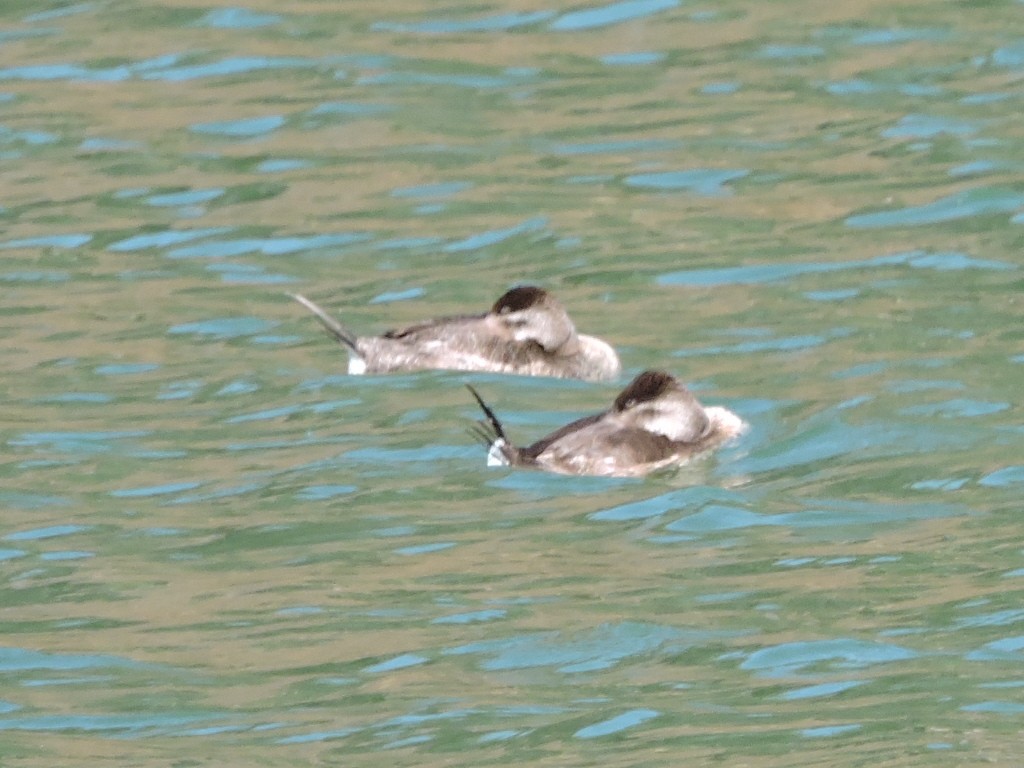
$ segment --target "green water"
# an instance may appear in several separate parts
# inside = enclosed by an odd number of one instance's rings
[[[637,0],[589,6],[331,2],[97,2],[0,5],[0,361],[5,373],[0,482],[0,753],[4,765],[750,765],[1017,765],[1024,698],[1022,318],[1022,3],[710,3]],[[446,373],[348,378],[343,354],[285,292],[306,292],[365,334],[438,314],[481,310],[515,282],[542,283],[563,299],[581,328],[616,344],[629,377],[645,367],[664,367],[688,381],[704,402],[729,406],[751,425],[741,441],[677,474],[639,481],[560,477],[491,467],[466,430],[478,413],[463,384],[472,381],[524,443],[612,401],[617,385]]]

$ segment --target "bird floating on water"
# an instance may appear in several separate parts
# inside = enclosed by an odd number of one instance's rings
[[[518,447],[510,440],[500,420],[472,386],[467,386],[485,414],[475,433],[488,446],[488,464],[533,467],[561,474],[630,477],[642,476],[661,468],[683,464],[696,455],[713,450],[744,431],[746,426],[740,417],[723,407],[704,407],[683,384],[670,374],[661,371],[647,370],[638,375],[616,398],[608,410],[576,420],[528,446]]]
[[[349,351],[348,374],[385,373],[437,369],[490,372],[591,380],[612,380],[620,374],[621,366],[617,353],[608,343],[596,337],[578,333],[566,310],[553,295],[539,287],[526,285],[512,288],[501,296],[486,313],[443,317],[388,331],[379,336],[357,336],[313,301],[299,294],[289,294],[314,314],[330,334]]]

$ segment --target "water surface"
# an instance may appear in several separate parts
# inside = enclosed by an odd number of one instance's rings
[[[562,6],[343,2],[135,5],[102,0],[0,8],[0,272],[6,377],[0,535],[0,753],[24,766],[222,762],[285,765],[862,765],[1015,764],[1024,702],[1021,514],[1024,462],[1021,410],[1022,154],[1020,3],[706,3],[642,0]],[[482,309],[515,282],[540,282],[563,298],[581,329],[615,342],[627,370],[616,386],[448,373],[348,378],[341,352],[285,293],[302,290],[365,333],[443,313]],[[740,442],[678,473],[641,480],[569,478],[490,468],[466,429],[477,414],[463,384],[472,381],[524,442],[608,403],[630,374],[660,366],[685,378],[704,401],[734,408],[752,427]]]

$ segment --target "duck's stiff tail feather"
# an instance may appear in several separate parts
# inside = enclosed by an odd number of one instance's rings
[[[514,464],[515,450],[506,435],[502,424],[493,411],[483,400],[476,390],[471,385],[465,384],[485,414],[486,421],[481,420],[471,429],[471,433],[481,441],[488,449],[487,466],[506,466]]]
[[[300,294],[288,294],[314,314],[332,337],[349,348],[353,352],[358,354],[357,339],[349,330],[317,304]]]

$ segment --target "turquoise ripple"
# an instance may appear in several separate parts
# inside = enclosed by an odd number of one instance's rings
[[[144,72],[142,78],[148,80],[162,80],[172,82],[179,82],[201,78],[245,74],[263,70],[267,70],[306,67],[312,66],[314,62],[308,59],[296,57],[236,57],[203,64],[168,67]]]
[[[357,486],[351,485],[316,485],[312,486],[308,486],[295,494],[297,498],[314,501],[325,500],[353,493],[358,490]]]
[[[610,54],[600,57],[600,61],[605,64],[612,66],[639,66],[653,64],[657,63],[665,58],[665,54],[659,52],[647,51],[640,52],[629,52],[614,54]]]
[[[742,169],[695,169],[691,170],[638,174],[627,177],[624,182],[627,186],[665,191],[676,190],[686,190],[703,196],[714,197],[731,193],[724,185],[730,182],[747,176],[750,171]]]
[[[847,725],[823,726],[803,729],[799,731],[802,736],[809,738],[821,738],[834,736],[856,731],[863,727],[859,724],[845,724]]]
[[[656,278],[659,285],[681,285],[705,287],[746,284],[760,284],[786,280],[803,275],[898,266],[941,271],[956,271],[972,269],[1011,271],[1019,268],[1011,262],[975,258],[959,252],[931,252],[916,250],[860,260],[828,262],[768,263],[713,269],[693,269],[667,273]]]
[[[109,67],[94,67],[73,63],[54,63],[19,66],[0,69],[0,80],[115,82],[120,82],[136,78],[147,80],[161,80],[171,82],[180,82],[203,78],[239,75],[265,70],[313,67],[318,63],[314,60],[302,57],[246,56],[228,58],[201,64],[180,64],[181,54],[167,54],[150,59]]]
[[[215,339],[228,339],[254,335],[274,328],[277,324],[260,318],[250,317],[227,317],[179,324],[171,327],[167,332],[174,335],[182,335],[186,334],[211,337]]]
[[[66,524],[64,525],[57,525],[12,533],[2,537],[7,541],[28,541],[46,539],[70,535],[88,530],[89,527],[80,525]]]
[[[444,247],[445,252],[461,252],[475,250],[497,244],[517,235],[543,230],[547,223],[547,219],[543,217],[534,217],[514,226],[502,229],[487,231],[473,235],[449,244]]]
[[[850,689],[863,685],[866,681],[858,680],[850,680],[846,681],[840,681],[808,686],[785,692],[778,697],[784,700],[795,700],[826,697],[835,695]]]
[[[963,219],[977,216],[1014,212],[1024,205],[1024,193],[1006,187],[977,187],[953,194],[924,205],[907,207],[897,210],[854,215],[844,220],[847,226],[858,228],[882,228],[908,226],[919,226]]]
[[[209,12],[195,24],[199,26],[205,26],[224,29],[250,29],[274,25],[281,21],[282,17],[276,14],[264,13],[257,13],[244,8],[220,8]]]
[[[601,7],[565,13],[549,25],[552,30],[561,31],[576,31],[601,28],[652,15],[679,6],[679,0],[624,0]]]
[[[413,654],[404,654],[402,655],[380,663],[372,665],[363,669],[364,672],[371,673],[377,673],[398,670],[425,663],[430,659]]]
[[[338,233],[306,236],[289,236],[258,238],[241,238],[226,240],[213,240],[172,249],[166,254],[170,258],[178,259],[199,258],[220,258],[236,256],[249,253],[259,253],[270,256],[288,254],[308,250],[353,244],[369,239],[370,235],[362,233]]]
[[[882,137],[895,139],[908,138],[932,138],[942,135],[948,135],[964,137],[976,133],[980,128],[980,124],[974,122],[953,120],[949,118],[922,114],[910,114],[900,119],[898,123],[882,132]]]
[[[505,618],[507,611],[500,609],[487,609],[477,611],[455,614],[437,618],[431,621],[432,624],[466,624],[490,621]]]
[[[191,490],[198,487],[202,484],[198,482],[189,482],[187,481],[170,483],[126,489],[120,489],[111,491],[109,495],[120,498],[142,498],[172,494],[187,490]]]
[[[605,624],[593,630],[568,638],[562,638],[561,633],[547,632],[468,644],[447,650],[446,655],[484,654],[492,657],[481,664],[484,669],[494,671],[553,666],[561,673],[575,673],[607,669],[632,656],[652,653],[667,643],[683,639],[684,634],[679,630],[654,624],[627,621],[615,624]]]
[[[895,645],[845,638],[785,643],[761,649],[750,654],[740,665],[742,669],[756,671],[769,677],[788,676],[798,673],[802,668],[830,662],[843,669],[860,668],[916,658],[918,654],[910,649]]]
[[[195,205],[210,201],[222,196],[226,190],[222,188],[212,188],[210,189],[187,190],[179,192],[152,195],[145,200],[148,204],[159,207],[167,207]]]
[[[468,32],[481,32],[509,30],[540,23],[549,19],[555,14],[551,11],[535,11],[489,15],[477,18],[456,20],[438,19],[407,23],[397,22],[376,22],[370,27],[375,31],[433,34],[442,34]]]
[[[193,132],[202,134],[217,135],[235,138],[243,138],[254,137],[268,134],[279,128],[285,124],[285,118],[281,115],[266,115],[268,116],[255,117],[236,120],[194,124],[190,128]]]
[[[639,725],[659,716],[660,711],[649,709],[634,709],[604,721],[580,729],[574,733],[574,738],[587,739],[610,735]]]
[[[167,247],[214,235],[221,234],[230,231],[230,228],[221,227],[183,231],[169,230],[138,235],[115,242],[108,246],[108,250],[119,252],[127,252],[155,248]]]
[[[10,249],[17,248],[52,248],[73,249],[83,246],[93,238],[91,234],[73,234],[51,235],[11,240],[0,243],[0,248]]]
[[[146,665],[116,656],[92,654],[49,653],[14,647],[0,647],[0,671],[72,670],[115,667],[145,667]]]

